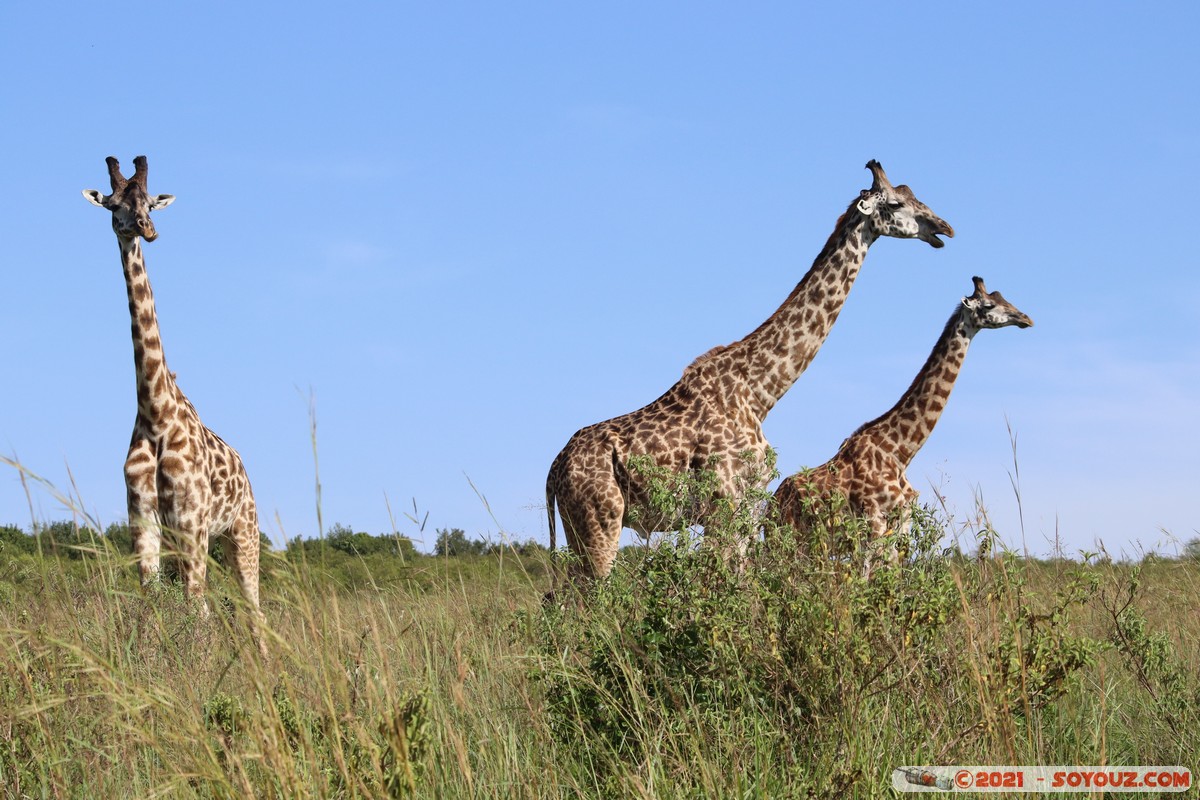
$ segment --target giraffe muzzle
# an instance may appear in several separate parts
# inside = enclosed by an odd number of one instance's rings
[[[945,246],[945,242],[938,237],[942,235],[952,238],[955,236],[953,228],[946,222],[940,218],[935,217],[921,225],[921,231],[918,237],[935,248],[941,248]]]

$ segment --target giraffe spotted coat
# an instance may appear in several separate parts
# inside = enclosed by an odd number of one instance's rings
[[[716,473],[715,497],[691,499],[679,513],[687,522],[701,523],[714,498],[738,499],[750,483],[765,487],[764,462],[768,446],[760,425],[770,410],[809,365],[835,322],[871,244],[881,236],[920,239],[935,247],[944,246],[938,235],[953,236],[953,229],[914,196],[907,186],[892,186],[879,163],[870,161],[873,183],[851,203],[808,272],[774,314],[749,335],[730,345],[714,348],[689,366],[675,385],[653,402],[637,411],[583,428],[572,436],[549,468],[546,485],[551,547],[556,547],[555,506],[561,517],[568,544],[579,558],[571,567],[571,577],[585,579],[607,575],[615,558],[622,528],[627,526],[647,535],[665,521],[648,517],[645,479],[629,466],[630,457],[647,456],[659,467],[680,473],[709,469]]]
[[[1032,320],[996,292],[989,293],[982,278],[974,277],[974,294],[964,298],[950,317],[927,360],[899,401],[883,415],[861,426],[845,440],[834,457],[814,469],[801,471],[785,479],[774,493],[778,520],[806,532],[819,525],[833,531],[843,520],[846,512],[867,522],[871,539],[879,539],[890,529],[906,532],[910,523],[912,505],[919,495],[906,477],[907,467],[927,440],[945,408],[972,340],[978,330],[1011,326],[1022,328],[1033,326]]]
[[[251,607],[251,627],[261,653],[266,651],[259,630],[259,560],[260,538],[256,506],[249,481],[239,454],[202,423],[196,410],[178,386],[166,364],[153,296],[139,239],[151,242],[158,237],[149,212],[166,207],[175,199],[172,195],[149,196],[146,187],[147,165],[144,155],[134,159],[135,175],[125,180],[115,158],[107,158],[112,194],[107,196],[96,190],[84,190],[85,198],[112,213],[112,226],[118,238],[128,298],[135,365],[137,412],[125,466],[129,522],[143,587],[157,579],[164,541],[170,554],[177,555],[187,594],[200,599],[204,593],[210,536],[221,536],[227,563]]]

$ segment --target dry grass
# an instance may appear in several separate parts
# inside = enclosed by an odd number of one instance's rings
[[[0,554],[0,786],[7,797],[274,797],[879,796],[896,765],[920,763],[1180,764],[1196,770],[1200,735],[1200,563],[1185,561],[1085,565],[1003,559],[943,559],[921,591],[946,590],[952,610],[945,622],[870,629],[853,614],[858,591],[877,591],[826,567],[801,575],[796,612],[847,622],[818,644],[866,654],[860,666],[800,660],[819,642],[774,642],[764,582],[740,577],[747,617],[731,605],[729,627],[696,628],[715,638],[745,632],[732,651],[709,647],[699,654],[723,670],[718,694],[663,698],[653,682],[673,668],[664,659],[700,657],[668,638],[654,656],[638,631],[653,610],[686,597],[687,586],[660,589],[695,568],[694,554],[684,551],[648,566],[638,553],[626,553],[603,601],[544,614],[545,564],[534,557],[419,558],[387,582],[350,589],[318,567],[275,560],[264,582],[270,656],[261,661],[241,626],[237,595],[214,566],[213,615],[204,620],[171,584],[144,597],[134,587],[132,566],[106,554],[78,560]],[[828,681],[828,706],[793,720],[779,702],[802,674],[806,690]],[[619,705],[619,743],[597,736],[598,712],[563,703],[564,691],[583,700],[604,696]],[[770,648],[792,647],[793,660],[770,667]],[[611,665],[617,685],[595,677],[597,658]],[[907,603],[907,578],[899,578],[888,602]],[[1079,641],[1091,656],[1071,662]],[[660,585],[648,590],[649,569]]]

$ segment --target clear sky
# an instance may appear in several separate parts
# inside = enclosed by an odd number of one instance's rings
[[[874,157],[958,231],[941,251],[917,241],[882,240],[872,250],[828,343],[763,426],[785,473],[824,462],[853,429],[890,407],[910,382],[975,273],[1036,320],[1035,328],[983,331],[975,340],[945,415],[908,473],[926,502],[939,490],[964,524],[981,496],[1002,537],[1035,553],[1095,547],[1132,553],[1200,535],[1196,217],[1200,116],[1200,7],[1193,3],[385,3],[7,3],[0,13],[0,149],[6,161],[0,228],[9,245],[4,274],[0,452],[68,491],[104,524],[125,519],[122,466],[135,411],[132,353],[119,253],[107,214],[86,203],[79,190],[107,187],[104,157],[148,155],[150,190],[179,198],[155,216],[160,238],[145,247],[169,364],[206,423],[243,454],[267,532],[275,540],[318,532],[309,400],[315,406],[323,519],[378,534],[397,527],[431,545],[436,527],[461,527],[473,536],[547,539],[543,486],[550,461],[577,428],[639,408],[672,385],[695,356],[749,333],[776,308],[809,267],[842,210],[871,179],[863,164]],[[30,505],[15,469],[0,467],[0,521],[29,526]],[[43,522],[70,516],[47,490],[32,489],[33,513]],[[429,524],[423,535],[402,514],[415,502]]]

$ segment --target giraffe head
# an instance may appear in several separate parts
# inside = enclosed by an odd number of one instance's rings
[[[981,277],[974,276],[974,293],[962,299],[960,312],[969,327],[974,330],[1005,327],[1014,325],[1020,328],[1027,328],[1033,325],[1032,319],[1011,304],[998,291],[989,293]]]
[[[145,155],[134,158],[135,172],[128,180],[121,175],[118,159],[110,156],[106,159],[112,191],[111,195],[103,195],[100,191],[92,189],[83,190],[83,195],[93,204],[111,211],[113,231],[122,239],[130,239],[140,236],[148,242],[158,237],[149,212],[166,207],[176,198],[168,193],[151,197],[146,189],[147,171],[147,160]]]
[[[871,189],[863,190],[855,204],[858,213],[865,217],[876,236],[889,236],[899,238],[918,238],[937,248],[943,247],[944,243],[937,235],[954,236],[953,228],[914,196],[907,185],[892,186],[881,165],[876,160],[870,160],[865,167],[873,173],[873,183]]]

